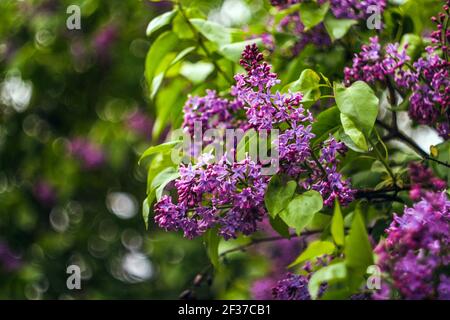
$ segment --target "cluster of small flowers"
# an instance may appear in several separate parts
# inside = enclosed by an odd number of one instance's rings
[[[256,45],[254,44],[245,48],[240,62],[247,73],[235,75],[236,84],[231,88],[232,102],[218,97],[212,90],[204,98],[190,97],[185,107],[184,130],[192,134],[195,122],[200,121],[205,128],[229,127],[236,128],[251,127],[257,130],[270,130],[288,124],[290,129],[280,131],[279,143],[281,170],[298,178],[300,174],[308,175],[300,185],[306,190],[315,189],[323,195],[325,205],[331,206],[337,197],[342,204],[350,203],[354,198],[348,182],[342,180],[342,176],[337,172],[337,155],[345,151],[344,145],[331,138],[324,142],[320,158],[315,161],[309,142],[314,136],[311,132],[312,115],[301,106],[302,95],[298,93],[282,94],[278,92],[274,94],[270,91],[280,81],[263,58]],[[225,156],[216,164],[208,163],[208,159],[200,159],[196,165],[180,166],[180,178],[175,181],[178,197],[178,204],[174,204],[171,197],[165,195],[155,206],[155,220],[159,226],[169,230],[183,230],[186,237],[191,238],[200,235],[210,228],[219,226],[219,234],[227,239],[236,237],[239,232],[248,235],[257,230],[257,224],[265,215],[263,200],[268,178],[261,175],[261,166],[247,158],[241,162],[229,163]],[[245,111],[246,121],[236,119],[239,110]]]
[[[75,158],[80,161],[82,165],[85,169],[90,170],[96,169],[100,167],[104,164],[105,160],[105,155],[102,149],[97,145],[85,138],[78,137],[70,141],[68,145],[68,150],[71,155]]]
[[[297,39],[292,48],[292,54],[295,56],[299,54],[308,44],[312,44],[316,47],[321,49],[329,47],[331,44],[331,40],[322,22],[309,30],[305,30],[305,27],[301,20],[300,16],[297,12],[292,14],[288,15],[281,20],[277,28],[281,31],[288,32],[294,35]]]
[[[308,288],[309,281],[314,272],[314,269],[318,266],[324,266],[328,265],[331,261],[333,257],[325,255],[326,256],[319,257],[314,263],[308,262],[304,265],[302,269],[306,275],[300,274],[296,274],[288,273],[282,280],[278,281],[276,286],[272,290],[272,294],[275,300],[311,300]],[[319,294],[318,295],[319,297],[323,295],[327,287],[326,282],[320,286]]]
[[[333,14],[336,18],[341,19],[356,19],[356,20],[368,18],[374,12],[369,10],[372,7],[377,7],[379,12],[383,12],[386,6],[386,1],[384,0],[330,0],[330,7]]]
[[[303,174],[307,174],[308,178],[301,182],[301,186],[306,190],[313,189],[318,191],[323,195],[325,205],[331,206],[337,196],[339,200],[344,205],[352,201],[354,196],[348,181],[343,181],[342,176],[337,172],[338,154],[343,154],[346,150],[344,144],[336,141],[332,136],[323,143],[319,160],[314,159],[310,141],[314,136],[311,125],[313,118],[311,113],[303,108],[301,104],[302,97],[301,93],[292,93],[282,94],[277,91],[274,95],[271,91],[272,87],[279,82],[276,75],[270,71],[271,67],[267,63],[262,61],[263,57],[255,44],[244,49],[241,64],[248,73],[235,75],[236,83],[231,93],[243,101],[249,123],[257,129],[271,129],[286,123],[290,125],[288,129],[281,131],[278,141],[280,161],[282,171],[293,177],[299,177]]]
[[[420,124],[435,126],[440,135],[445,139],[450,139],[450,69],[450,62],[439,57],[434,47],[428,47],[426,57],[420,59],[414,63],[415,73],[415,79],[411,86],[413,92],[409,100],[410,104],[409,115]]]
[[[285,278],[277,282],[277,284],[272,290],[273,295],[276,300],[312,300],[308,290],[308,285],[309,281],[307,276],[288,273]]]
[[[178,204],[174,204],[171,197],[166,195],[155,205],[155,220],[159,226],[168,230],[183,230],[186,237],[192,238],[200,235],[210,228],[217,226],[219,235],[226,239],[235,238],[239,232],[248,235],[256,231],[258,221],[262,220],[266,213],[263,205],[265,192],[267,185],[267,179],[261,175],[261,167],[253,162],[248,158],[232,164],[227,161],[226,157],[217,163],[208,163],[208,158],[203,158],[195,165],[181,166],[180,171],[180,178],[176,180],[175,185],[178,197]]]
[[[409,112],[410,117],[418,123],[435,127],[439,134],[446,140],[450,138],[450,63],[448,59],[448,52],[447,39],[449,31],[442,26],[442,21],[449,18],[449,8],[447,3],[444,7],[446,14],[440,14],[438,18],[432,19],[438,23],[438,30],[431,35],[434,45],[426,48],[425,56],[420,58],[410,66],[410,58],[406,52],[406,47],[400,50],[398,44],[387,44],[385,48],[385,54],[383,54],[377,37],[370,38],[370,45],[363,45],[360,53],[355,55],[352,67],[344,69],[346,85],[355,81],[360,80],[370,83],[380,82],[388,84],[391,78],[399,91],[411,91],[412,93],[409,98],[410,107]],[[440,57],[438,48],[442,51],[444,58]]]
[[[318,48],[328,48],[331,44],[331,40],[325,28],[323,23],[321,23],[309,30],[305,30],[305,27],[301,20],[301,17],[299,13],[294,13],[288,15],[281,20],[278,26],[278,29],[290,32],[298,38],[293,47],[292,52],[294,56],[299,54],[308,44],[312,44]],[[366,0],[362,1],[358,0],[330,0],[330,9],[334,16],[339,19],[354,19],[359,20],[368,18],[374,11],[367,10],[375,5],[378,9],[378,12],[383,12],[386,6],[386,0]],[[302,0],[272,0],[271,5],[281,8],[286,8],[294,4],[302,2]],[[323,5],[327,0],[317,0],[318,5]]]
[[[187,101],[183,108],[184,114],[184,118],[183,127],[185,131],[191,135],[194,135],[195,124],[201,124],[202,130],[207,130],[212,128],[217,129],[235,128],[240,125],[236,123],[236,114],[238,110],[242,109],[242,105],[241,101],[237,99],[230,101],[225,98],[220,98],[214,90],[207,90],[207,95],[203,97],[193,96],[189,96]]]
[[[448,28],[448,21],[450,13],[450,1],[447,0],[445,5],[443,7],[444,12],[440,13],[437,17],[432,17],[432,21],[436,23],[437,29],[431,33],[431,38],[432,42],[443,52],[443,54],[448,56],[450,53],[450,46],[449,48],[450,40],[450,31]]]
[[[386,82],[388,77],[391,76],[400,87],[406,87],[410,84],[414,77],[410,71],[403,68],[404,65],[410,61],[410,57],[406,54],[406,46],[400,50],[398,44],[388,44],[385,48],[385,53],[383,54],[382,49],[377,36],[370,38],[370,44],[366,45],[366,44],[361,47],[361,52],[354,55],[352,67],[346,67],[344,70],[345,83],[348,85],[355,81],[360,80],[370,83],[381,82]]]
[[[442,191],[446,189],[447,183],[443,180],[435,176],[434,175],[431,169],[426,167],[422,164],[418,163],[410,163],[409,166],[409,173],[411,182],[411,186],[409,194],[410,198],[414,201],[419,201],[424,195],[425,197],[426,190],[433,191]]]
[[[344,180],[337,167],[339,163],[338,158],[338,154],[343,154],[347,151],[347,147],[341,142],[336,141],[334,137],[330,135],[330,138],[323,143],[319,160],[320,166],[310,166],[313,168],[313,172],[305,183],[305,189],[310,184],[312,189],[317,191],[323,196],[324,205],[332,207],[336,198],[343,205],[347,205],[354,200],[355,190],[352,189],[349,180]],[[322,171],[322,167],[326,174]]]
[[[20,257],[12,250],[8,244],[2,241],[0,241],[0,272],[3,268],[4,271],[10,272],[14,271],[18,269],[22,266],[22,261]]]
[[[387,238],[379,243],[375,250],[378,257],[378,264],[382,270],[392,277],[392,287],[383,282],[383,288],[372,297],[376,299],[390,299],[393,290],[397,290],[402,298],[409,299],[450,299],[450,278],[445,273],[450,263],[450,253],[449,249],[450,235],[449,225],[450,221],[450,203],[445,193],[436,193],[428,192],[422,199],[411,208],[405,208],[402,216],[394,215],[394,219],[387,231]]]

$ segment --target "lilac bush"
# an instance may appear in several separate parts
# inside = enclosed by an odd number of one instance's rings
[[[189,26],[192,35],[183,34],[181,38],[193,41],[199,46],[180,49],[176,44],[178,33],[162,32],[156,41],[168,38],[173,45],[174,65],[193,51],[191,66],[201,59],[215,69],[205,78],[213,81],[184,87],[179,104],[182,114],[173,129],[181,123],[181,130],[189,139],[198,138],[197,129],[230,132],[256,133],[252,138],[261,144],[261,133],[272,134],[273,140],[263,141],[276,155],[267,162],[249,155],[251,139],[218,144],[227,148],[216,160],[216,137],[202,136],[199,145],[187,150],[189,160],[180,164],[171,157],[183,141],[175,139],[146,150],[140,159],[148,163],[148,196],[144,203],[144,219],[168,231],[181,231],[187,239],[203,237],[212,270],[197,275],[193,286],[181,296],[192,297],[204,278],[228,263],[228,254],[247,251],[250,256],[263,256],[270,262],[263,276],[252,276],[246,293],[257,299],[303,300],[336,298],[345,299],[448,299],[449,221],[448,176],[449,88],[449,10],[447,1],[442,13],[433,18],[436,29],[427,35],[428,24],[421,25],[413,18],[409,4],[396,4],[386,1],[299,1],[273,1],[263,26],[244,25],[241,33],[200,17],[178,5],[172,14]],[[432,128],[439,134],[429,141],[406,133],[400,123],[405,118]],[[146,82],[152,93],[162,83],[150,62],[146,71]],[[179,84],[171,78],[177,67],[167,64],[166,89]],[[370,30],[369,21],[375,19],[382,20],[379,30]],[[153,58],[160,58],[154,46],[149,52],[148,63]],[[265,169],[276,161],[276,170],[267,176]],[[179,27],[175,18],[160,29],[174,25],[173,31]],[[382,272],[381,288],[377,285],[378,269]],[[243,149],[246,154],[243,160],[238,155]]]

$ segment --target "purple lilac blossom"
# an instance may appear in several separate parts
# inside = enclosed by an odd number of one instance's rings
[[[286,173],[299,175],[300,185],[306,190],[314,189],[319,191],[324,198],[325,205],[332,206],[335,197],[344,205],[355,199],[348,181],[344,181],[337,171],[338,161],[336,157],[345,151],[343,144],[336,141],[332,137],[323,143],[319,160],[312,159],[310,141],[314,136],[311,132],[312,114],[301,106],[302,95],[298,93],[272,93],[271,89],[280,82],[275,73],[271,72],[271,66],[263,61],[263,57],[255,44],[245,48],[240,62],[247,73],[235,75],[236,85],[231,88],[231,94],[235,99],[230,102],[226,99],[219,98],[214,91],[209,91],[206,97],[190,97],[185,107],[184,130],[192,135],[195,123],[200,122],[204,129],[221,127],[226,128],[245,128],[252,127],[258,131],[264,129],[271,130],[287,123],[290,127],[279,135],[279,142],[281,170]],[[218,225],[220,235],[226,239],[235,238],[239,232],[248,235],[256,231],[258,222],[265,216],[264,201],[264,194],[269,178],[261,175],[262,166],[248,158],[240,162],[230,163],[225,155],[217,164],[210,164],[207,159],[199,158],[197,164],[182,165],[179,169],[180,177],[174,182],[178,197],[177,205],[170,196],[164,196],[155,205],[155,220],[159,226],[168,230],[183,230],[186,237],[192,238],[202,234],[208,229]],[[248,124],[235,118],[239,110],[245,111]]]
[[[263,204],[265,190],[267,186],[267,179],[261,175],[261,167],[248,159],[231,164],[224,157],[220,162],[211,164],[201,160],[198,164],[180,167],[180,178],[175,181],[175,185],[178,195],[178,205],[173,204],[171,196],[164,196],[155,206],[155,221],[159,226],[168,230],[183,230],[186,237],[191,238],[201,235],[208,229],[217,226],[219,230],[219,234],[226,239],[235,238],[239,232],[248,235],[256,231],[257,224],[266,214]]]
[[[354,199],[354,193],[351,189],[348,181],[344,181],[337,171],[338,160],[336,158],[339,154],[343,154],[346,150],[343,144],[335,140],[332,136],[323,143],[320,158],[317,162],[312,156],[310,141],[315,136],[311,132],[311,124],[314,120],[311,113],[303,108],[301,104],[302,97],[301,93],[292,93],[282,94],[278,91],[274,94],[270,91],[279,81],[276,74],[271,72],[271,66],[263,61],[263,57],[255,44],[245,49],[240,63],[248,73],[235,75],[236,84],[232,89],[232,95],[243,101],[248,121],[257,130],[265,129],[270,130],[278,127],[284,123],[288,124],[289,128],[281,132],[278,139],[279,157],[281,170],[291,176],[301,177],[302,174],[308,177],[299,183],[306,190],[313,189],[319,191],[324,199],[324,205],[332,206],[336,196],[342,204],[346,205]]]
[[[303,275],[299,275],[288,273],[286,277],[278,282],[276,286],[272,290],[273,297],[277,300],[311,300],[308,289],[308,285],[309,281],[307,277]]]
[[[184,114],[184,118],[183,127],[190,135],[194,135],[194,128],[196,123],[201,124],[202,130],[215,129],[223,129],[236,127],[235,119],[236,117],[235,113],[242,108],[242,103],[237,99],[230,101],[224,98],[220,98],[214,90],[207,90],[207,95],[203,97],[193,96],[189,96],[187,101],[183,108]]]
[[[405,208],[402,216],[394,215],[394,220],[386,231],[387,238],[381,241],[375,249],[375,252],[378,256],[378,264],[381,270],[392,277],[392,286],[385,283],[382,292],[373,296],[377,299],[391,297],[393,289],[398,291],[402,299],[434,299],[448,296],[448,279],[444,273],[450,263],[450,252],[449,248],[450,236],[449,224],[450,220],[450,202],[444,192],[438,193],[428,192],[420,201],[410,208]]]
[[[405,95],[404,91],[411,91],[409,98],[409,115],[416,123],[433,127],[437,130],[440,136],[446,140],[450,139],[450,63],[448,59],[448,40],[450,31],[445,29],[442,22],[448,20],[449,11],[448,2],[443,8],[444,12],[433,18],[437,25],[437,30],[431,34],[432,46],[426,47],[426,53],[411,65],[410,58],[406,53],[406,46],[400,50],[398,44],[387,44],[383,53],[377,37],[370,38],[370,45],[363,45],[360,53],[355,55],[352,66],[345,68],[345,84],[350,85],[353,81],[361,80],[372,84],[379,82],[390,85],[395,84],[397,90]]]
[[[375,12],[368,10],[370,7],[374,6],[378,7],[380,13],[382,13],[386,6],[386,1],[384,0],[330,0],[330,7],[333,14],[336,18],[341,19],[354,19],[358,20],[362,19],[366,19]]]
[[[311,300],[308,288],[309,281],[314,273],[317,267],[323,267],[327,265],[332,261],[333,257],[327,255],[323,255],[313,262],[307,261],[302,268],[305,275],[300,275],[289,273],[286,274],[282,280],[278,281],[277,285],[272,289],[272,293],[275,300]],[[320,287],[318,295],[320,297],[323,295],[328,285],[324,282]]]

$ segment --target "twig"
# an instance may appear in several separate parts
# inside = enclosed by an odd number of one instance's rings
[[[201,34],[194,27],[184,11],[180,0],[180,2],[177,2],[180,12],[191,30],[197,38],[198,43],[199,45],[205,53],[208,58],[213,64],[216,69],[224,78],[229,84],[233,84],[233,80],[227,75],[225,71],[221,69],[221,67],[217,64],[216,60],[212,58],[211,54],[205,45]]]
[[[396,130],[388,125],[377,119],[376,123],[383,128],[388,131],[390,137],[394,139],[398,139],[410,146],[413,149],[423,158],[437,163],[446,167],[450,168],[450,164],[446,162],[441,161],[432,157],[419,146],[418,146],[416,142],[409,137],[403,134],[400,130]]]

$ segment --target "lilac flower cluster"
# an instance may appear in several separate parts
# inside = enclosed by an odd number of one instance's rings
[[[321,23],[309,30],[305,30],[305,27],[301,20],[299,13],[295,13],[286,16],[279,22],[278,29],[281,31],[288,32],[294,35],[297,39],[295,43],[292,48],[292,54],[295,56],[299,54],[308,44],[312,44],[318,48],[322,49],[331,46],[331,40],[322,22]]]
[[[410,98],[410,103],[409,116],[420,124],[435,126],[440,135],[445,139],[450,139],[450,72],[450,65],[449,61],[445,60],[438,56],[433,47],[428,47],[426,57],[420,59],[414,63],[415,73],[414,81],[411,86],[413,92]]]
[[[432,19],[438,23],[438,30],[432,33],[432,41],[434,45],[426,48],[426,53],[411,65],[410,58],[406,52],[406,47],[400,50],[398,44],[387,44],[383,53],[377,37],[370,38],[370,45],[363,45],[360,53],[355,55],[352,67],[344,69],[346,85],[358,80],[365,81],[372,84],[378,81],[395,87],[403,96],[407,92],[411,92],[409,99],[409,116],[419,124],[429,125],[435,128],[442,137],[446,140],[450,138],[450,64],[448,57],[448,47],[447,43],[449,32],[441,22],[449,18],[449,8],[447,3],[444,7],[445,14],[441,13],[437,18]],[[441,57],[438,48],[442,51],[443,57]]]
[[[414,201],[419,201],[424,195],[425,197],[426,190],[433,191],[442,191],[446,189],[447,183],[443,180],[437,177],[435,177],[431,169],[426,167],[422,164],[418,163],[410,163],[409,166],[409,172],[411,183],[411,188],[409,194],[410,198]]]
[[[361,46],[361,52],[353,57],[353,63],[352,67],[346,67],[344,70],[345,83],[348,85],[355,81],[360,80],[373,84],[378,81],[382,82],[386,82],[388,77],[392,77],[400,87],[406,87],[411,83],[413,76],[409,70],[405,70],[403,66],[410,61],[410,57],[406,54],[406,46],[400,50],[398,44],[388,44],[385,48],[385,53],[382,52],[382,49],[377,36],[370,38],[370,44]]]
[[[369,18],[368,17],[375,12],[367,10],[374,6],[378,8],[379,12],[383,12],[386,7],[386,1],[384,0],[330,0],[330,7],[333,14],[336,18],[341,19],[356,19],[356,20]]]
[[[306,190],[315,189],[323,195],[325,205],[332,206],[336,197],[343,205],[350,202],[355,198],[348,181],[344,181],[337,171],[337,155],[345,152],[344,145],[336,141],[332,137],[323,143],[319,159],[316,159],[309,142],[314,136],[311,131],[312,114],[301,106],[302,97],[301,93],[273,94],[271,90],[280,81],[263,58],[256,45],[254,44],[245,48],[240,62],[247,73],[235,75],[236,84],[231,88],[232,101],[218,97],[214,91],[208,91],[207,97],[190,97],[185,107],[184,130],[193,135],[195,123],[201,122],[204,129],[215,128],[238,128],[262,130],[282,129],[278,140],[281,170],[298,179],[301,186]],[[231,164],[225,156],[218,163],[212,164],[205,158],[200,158],[196,165],[180,166],[180,178],[174,182],[178,197],[176,205],[170,196],[164,196],[155,206],[155,220],[159,226],[168,230],[183,230],[186,237],[191,238],[200,235],[210,228],[217,226],[219,234],[227,239],[236,237],[238,233],[249,234],[256,231],[258,222],[263,218],[266,212],[263,203],[268,178],[261,175],[262,167],[249,159]],[[245,113],[246,121],[239,119],[240,111]]]
[[[428,192],[422,199],[411,208],[405,208],[402,216],[395,215],[393,221],[387,231],[387,238],[379,243],[375,250],[378,256],[378,263],[382,270],[392,277],[392,287],[385,283],[381,291],[375,294],[374,298],[381,299],[391,298],[392,290],[397,290],[403,299],[450,299],[449,284],[449,277],[444,271],[448,269],[450,262],[450,252],[449,248],[450,236],[449,224],[450,220],[450,202],[445,193],[434,193]]]
[[[435,17],[432,17],[432,20],[437,26],[436,30],[432,32],[431,37],[432,43],[440,49],[446,57],[450,54],[450,31],[448,27],[448,21],[450,13],[450,0],[447,0],[445,5],[443,7],[443,12],[439,13],[439,15]]]
[[[307,277],[303,275],[288,273],[286,277],[278,282],[276,286],[272,290],[273,297],[277,300],[311,300],[308,289],[308,285],[309,281]]]
[[[338,154],[343,154],[346,150],[345,146],[335,140],[332,136],[323,143],[320,159],[315,160],[310,141],[314,136],[311,125],[313,118],[311,113],[303,108],[301,104],[302,97],[301,93],[294,93],[282,94],[277,91],[274,95],[271,91],[272,87],[279,82],[276,75],[271,72],[271,68],[267,63],[262,61],[263,57],[255,44],[244,49],[241,65],[247,70],[247,74],[239,74],[235,76],[236,84],[232,89],[232,94],[244,102],[244,106],[249,123],[257,129],[273,129],[287,123],[289,128],[280,133],[278,143],[281,169],[290,176],[299,177],[304,174],[309,177],[300,183],[305,190],[313,189],[319,191],[324,199],[325,205],[332,206],[335,198],[339,199],[342,204],[346,204],[352,201],[354,194],[351,189],[348,181],[343,181],[341,175],[337,172]]]
[[[330,138],[323,143],[319,160],[320,165],[327,175],[324,177],[322,170],[319,166],[314,167],[313,174],[306,181],[306,185],[310,184],[312,189],[318,191],[322,196],[324,201],[324,205],[332,207],[335,199],[337,199],[341,204],[346,205],[353,201],[355,194],[355,190],[352,189],[349,180],[344,180],[337,167],[339,163],[338,156],[339,154],[343,154],[347,151],[347,147],[341,142],[337,142],[334,137],[330,135]]]
[[[289,273],[281,280],[277,284],[272,290],[273,297],[277,300],[311,300],[308,288],[309,281],[314,272],[316,267],[323,267],[327,265],[332,261],[332,257],[327,255],[323,255],[325,256],[319,257],[314,263],[308,262],[302,267],[303,271],[306,275],[300,275]],[[319,297],[323,295],[327,287],[327,283],[323,283],[320,287],[318,295]]]
[[[97,145],[85,138],[77,137],[79,138],[75,138],[69,142],[68,147],[69,153],[75,158],[80,161],[82,165],[85,169],[90,170],[96,169],[100,167],[104,164],[105,160],[105,155],[103,150]]]
[[[323,23],[321,23],[309,30],[307,30],[301,20],[301,15],[298,13],[294,13],[286,16],[279,22],[278,29],[280,30],[291,33],[298,38],[293,47],[292,52],[294,56],[299,54],[309,43],[321,49],[329,47],[331,44],[331,40],[325,28]],[[333,15],[338,19],[352,19],[359,20],[366,19],[375,12],[367,10],[375,5],[381,14],[386,8],[386,0],[330,0],[330,9]],[[271,0],[272,5],[283,9],[295,4],[302,2],[302,0]],[[317,0],[318,5],[323,5],[327,0]]]
[[[217,93],[213,90],[207,90],[207,95],[203,97],[191,96],[190,95],[183,109],[184,113],[184,118],[183,127],[190,135],[194,135],[194,128],[196,123],[201,124],[203,130],[207,130],[212,128],[217,129],[223,129],[235,127],[239,124],[235,123],[236,117],[236,112],[242,108],[242,103],[237,99],[230,101],[227,99],[218,97]]]
[[[166,195],[155,205],[155,220],[159,226],[168,230],[183,230],[186,237],[192,238],[200,235],[210,228],[217,226],[219,229],[218,233],[226,239],[235,238],[239,232],[248,235],[256,231],[258,221],[262,220],[266,212],[263,205],[265,192],[267,185],[267,179],[261,175],[261,167],[247,158],[242,161],[230,164],[225,157],[218,163],[209,164],[206,158],[195,165],[181,166],[180,171],[180,178],[175,181],[175,185],[178,195],[178,204],[174,204],[171,197]]]

